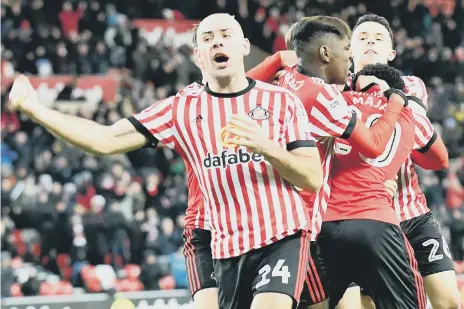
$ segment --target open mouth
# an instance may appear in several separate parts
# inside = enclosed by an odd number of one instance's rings
[[[229,60],[229,57],[227,55],[220,53],[219,53],[214,56],[214,60],[215,62],[220,64],[225,63]]]
[[[378,54],[373,50],[368,50],[364,53],[367,54],[371,53],[374,54]]]

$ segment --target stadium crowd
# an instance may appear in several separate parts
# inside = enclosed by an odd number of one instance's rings
[[[393,24],[397,56],[393,64],[405,73],[420,76],[428,87],[429,117],[443,137],[452,159],[449,170],[437,172],[420,171],[420,177],[429,205],[448,239],[451,251],[456,260],[464,260],[464,1],[426,1],[400,0],[367,2],[348,0],[289,1],[273,0],[248,0],[168,1],[159,0],[117,1],[26,1],[12,0],[1,2],[2,70],[45,76],[56,74],[107,74],[112,67],[131,72],[123,78],[116,102],[102,102],[96,110],[80,109],[78,114],[105,124],[110,124],[172,94],[200,76],[191,59],[191,47],[184,45],[175,47],[171,39],[163,38],[151,45],[131,23],[134,18],[196,19],[213,12],[227,12],[235,15],[253,44],[270,53],[285,49],[284,34],[293,22],[306,15],[328,14],[341,17],[352,25],[360,15],[370,11],[384,16]],[[22,295],[35,295],[41,292],[39,281],[52,274],[72,282],[73,286],[88,288],[80,271],[88,265],[111,264],[115,277],[127,277],[127,265],[141,265],[140,280],[146,290],[173,287],[185,288],[187,283],[182,253],[182,231],[187,199],[183,161],[172,150],[143,148],[126,155],[98,158],[83,153],[58,140],[24,116],[13,111],[6,98],[10,87],[2,84],[1,142],[2,168],[1,200],[2,270],[2,298],[11,294],[13,283],[20,283]],[[174,278],[175,284],[165,284],[164,278]]]

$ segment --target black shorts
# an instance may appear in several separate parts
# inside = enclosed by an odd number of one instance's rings
[[[311,242],[308,268],[306,274],[305,282],[298,306],[298,308],[305,309],[312,305],[320,303],[326,300],[329,296],[329,281],[326,266],[322,257],[320,247],[317,242]]]
[[[424,277],[444,271],[454,270],[454,265],[449,248],[444,238],[438,225],[435,221],[432,212],[408,220],[401,223],[401,228],[414,250],[420,273]]]
[[[211,250],[211,235],[210,231],[199,229],[185,229],[183,234],[184,244],[184,248],[183,252],[186,260],[187,275],[190,292],[193,298],[195,293],[203,289],[216,287],[216,282],[214,272],[213,262]]]
[[[349,286],[355,281],[362,289],[367,287],[378,309],[400,308],[405,309],[426,309],[426,299],[422,279],[417,269],[417,262],[414,257],[413,250],[399,227],[395,225],[373,220],[344,220],[342,221],[324,222],[318,240],[324,260],[327,266],[327,271],[330,282],[330,289],[329,308],[335,308]]]
[[[220,259],[214,260],[214,265],[218,286],[219,308],[224,309],[237,309],[250,308],[255,295],[261,293],[272,292],[285,294],[290,296],[294,302],[294,308],[299,300],[304,281],[304,276],[308,262],[310,240],[308,233],[299,233],[284,238],[274,243],[259,249],[250,251],[240,256],[226,259]]]

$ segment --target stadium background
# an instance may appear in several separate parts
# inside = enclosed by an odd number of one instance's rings
[[[172,94],[201,76],[191,59],[191,25],[212,12],[227,12],[236,16],[253,45],[252,53],[246,60],[247,69],[271,53],[285,48],[283,35],[292,23],[303,16],[325,14],[341,17],[352,26],[359,16],[371,11],[384,16],[392,23],[398,56],[392,64],[406,73],[422,77],[428,88],[429,116],[448,147],[451,159],[450,170],[437,172],[419,171],[421,183],[431,208],[447,239],[459,273],[464,273],[464,50],[464,0],[379,0],[366,2],[351,0],[130,0],[69,1],[55,0],[1,0],[1,71],[2,75],[1,144],[2,175],[1,192],[1,297],[5,308],[99,308],[109,308],[115,292],[123,292],[141,308],[176,308],[175,303],[189,303],[181,237],[186,201],[186,187],[183,162],[170,149],[141,149],[125,155],[97,159],[59,141],[25,117],[12,110],[5,98],[16,73],[32,75],[31,80],[44,104],[106,124],[112,123]],[[464,298],[464,274],[459,277]]]

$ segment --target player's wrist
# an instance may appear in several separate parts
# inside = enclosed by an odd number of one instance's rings
[[[42,105],[37,102],[32,102],[34,103],[29,103],[21,106],[18,108],[22,111],[21,112],[25,114],[32,119],[36,121],[40,121],[42,119],[47,119],[46,111],[48,108],[43,105]]]
[[[388,99],[393,98],[395,98],[404,102],[402,107],[406,107],[408,104],[408,100],[406,95],[402,90],[394,88],[389,88],[388,90],[384,92],[384,96]]]
[[[21,113],[25,114],[30,117],[33,117],[35,113],[34,109],[29,105],[31,104],[23,104],[25,103],[18,105],[17,108]]]

